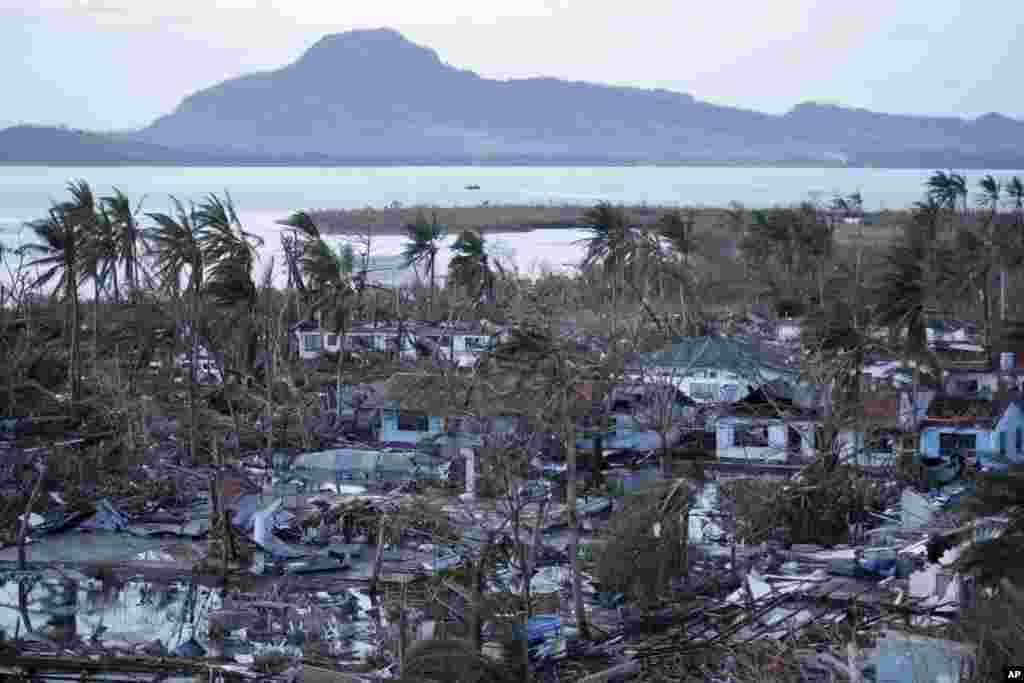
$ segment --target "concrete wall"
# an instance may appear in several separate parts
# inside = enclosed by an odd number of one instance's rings
[[[865,433],[861,431],[845,430],[837,435],[838,446],[841,462],[863,466],[890,466],[895,464],[896,460],[895,451],[871,450],[865,449]]]
[[[443,419],[437,416],[428,416],[428,430],[423,432],[403,430],[398,429],[398,411],[388,409],[381,412],[379,439],[384,442],[394,442],[415,444],[427,438],[441,434],[444,430]]]
[[[790,427],[797,430],[801,437],[801,453],[806,456],[814,456],[814,423],[801,421],[761,420],[750,418],[729,417],[720,419],[716,426],[716,453],[719,458],[742,459],[755,461],[776,462],[786,461],[788,454],[788,436]],[[742,425],[768,425],[768,445],[759,447],[736,445],[736,428]]]
[[[684,375],[680,375],[681,368],[660,368],[651,368],[650,374],[679,388],[697,403],[718,402],[723,400],[733,402],[745,398],[748,393],[748,386],[759,386],[779,379],[782,374],[764,370],[761,377],[751,379],[723,369],[695,371]],[[694,385],[710,385],[712,396],[708,397],[701,394]],[[723,387],[732,389],[732,395],[723,394]],[[635,376],[636,381],[642,379]]]
[[[1011,462],[1020,463],[1024,462],[1024,416],[1018,404],[1013,403],[1008,408],[993,430],[981,428],[976,425],[968,425],[960,427],[953,425],[932,426],[924,428],[921,432],[919,453],[934,457],[940,455],[941,434],[947,433],[972,434],[976,435],[976,451],[994,456],[999,455],[1000,445],[999,432],[1006,433],[1006,458]],[[1018,449],[1016,433],[1019,428],[1022,434],[1022,448]]]

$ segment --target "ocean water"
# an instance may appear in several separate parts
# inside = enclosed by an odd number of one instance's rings
[[[264,238],[265,246],[260,255],[264,265],[275,255],[281,272],[277,220],[298,209],[386,207],[392,205],[474,206],[486,201],[495,204],[591,204],[602,200],[627,204],[722,206],[736,200],[750,207],[784,205],[807,199],[828,200],[836,193],[862,192],[868,210],[906,208],[921,198],[930,169],[910,170],[841,168],[700,167],[408,167],[361,168],[181,167],[36,167],[0,166],[0,243],[11,248],[30,238],[22,223],[43,216],[52,201],[67,198],[66,183],[77,178],[87,179],[97,194],[104,195],[117,186],[147,211],[170,211],[170,194],[184,201],[197,200],[211,192],[231,194],[245,227]],[[579,231],[553,230],[494,235],[491,240],[493,256],[527,274],[570,267],[580,260]],[[402,237],[376,238],[374,252],[385,260],[399,253]],[[1024,174],[1024,170],[991,172],[998,178]],[[967,176],[972,185],[989,171],[972,171]],[[448,259],[445,249],[436,269],[443,274]],[[465,190],[468,184],[480,185],[480,190]]]

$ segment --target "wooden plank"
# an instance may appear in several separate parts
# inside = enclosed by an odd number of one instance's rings
[[[448,579],[442,580],[442,585],[446,588],[455,593],[467,601],[467,603],[471,602],[471,597],[467,589]]]
[[[579,680],[579,683],[606,683],[616,677],[637,675],[640,671],[642,667],[638,661],[631,661],[585,677]]]

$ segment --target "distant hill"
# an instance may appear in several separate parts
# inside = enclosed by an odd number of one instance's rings
[[[188,159],[188,155],[181,151],[120,136],[59,128],[38,126],[16,126],[0,130],[0,163],[67,164],[108,163],[178,163]]]
[[[32,128],[38,138],[28,145],[26,128],[0,132],[0,161],[44,162],[59,157],[66,144],[68,164],[96,154],[94,161],[182,159],[182,163],[620,163],[792,163],[932,167],[1024,168],[1024,122],[993,113],[974,120],[891,115],[824,104],[803,103],[782,116],[710,104],[681,93],[537,78],[498,81],[444,63],[433,50],[412,43],[391,29],[378,29],[330,35],[319,40],[296,61],[279,69],[235,78],[187,96],[176,109],[135,134],[111,136]]]

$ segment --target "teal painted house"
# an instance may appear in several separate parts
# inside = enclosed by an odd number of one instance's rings
[[[522,412],[518,407],[505,402],[483,401],[478,389],[471,387],[466,377],[454,374],[444,376],[426,373],[396,373],[383,385],[381,405],[376,423],[376,439],[384,445],[429,447],[450,446],[473,447],[481,445],[483,434],[509,432],[518,426]],[[485,420],[468,417],[482,407],[487,408],[490,413]]]
[[[660,449],[661,441],[657,426],[670,427],[666,430],[667,446],[672,448],[681,442],[687,427],[695,413],[695,402],[679,389],[669,384],[651,383],[616,387],[609,398],[606,416],[588,419],[580,427],[581,435],[577,440],[577,448],[591,450],[595,448],[595,438],[599,433],[602,439],[602,448],[612,450],[646,451]]]
[[[938,482],[948,481],[958,476],[961,464],[975,463],[982,469],[1000,469],[1011,463],[1024,463],[1024,411],[1018,397],[990,401],[972,398],[941,396],[932,400],[920,432],[919,451],[922,461]]]

